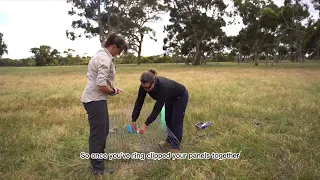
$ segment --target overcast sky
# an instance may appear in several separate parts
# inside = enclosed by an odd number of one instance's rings
[[[25,58],[32,56],[29,50],[33,47],[38,47],[41,45],[48,45],[59,50],[61,52],[70,48],[75,50],[77,54],[82,55],[85,53],[90,56],[94,55],[100,48],[98,37],[90,39],[82,38],[72,41],[66,38],[66,30],[72,30],[71,23],[75,18],[68,15],[68,11],[72,8],[66,2],[65,0],[0,0],[0,31],[4,36],[3,38],[8,47],[9,54],[2,57],[6,58],[10,58],[14,59]],[[163,28],[168,22],[168,14],[163,16],[163,20],[150,26],[156,30],[158,42],[156,42],[146,37],[143,43],[142,54],[144,56],[158,55],[163,53],[162,46],[165,35],[163,32]],[[241,25],[233,25],[223,28],[228,35],[236,35],[242,29]],[[284,0],[274,0],[277,5],[282,5]],[[308,2],[312,0],[304,0]]]

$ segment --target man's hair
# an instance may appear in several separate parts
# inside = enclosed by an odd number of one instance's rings
[[[145,72],[142,74],[140,79],[141,83],[149,83],[151,84],[155,79],[157,74],[155,70],[151,69],[149,69],[148,72]]]
[[[116,45],[117,47],[122,49],[124,53],[127,53],[128,49],[128,45],[123,37],[119,35],[117,35],[114,33],[110,33],[106,39],[105,44],[104,42],[104,47],[106,47],[106,48],[112,45]]]

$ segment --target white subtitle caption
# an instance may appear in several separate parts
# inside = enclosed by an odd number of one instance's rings
[[[83,159],[89,159],[91,156],[91,159],[95,159],[116,160],[120,160],[122,159],[127,160],[131,159],[136,160],[177,160],[181,159],[194,160],[218,160],[235,159],[239,159],[240,157],[240,153],[234,153],[230,152],[224,153],[216,153],[214,152],[210,153],[206,152],[200,153],[170,153],[172,152],[164,153],[158,153],[154,152],[144,153],[140,153],[136,152],[132,153],[126,153],[122,152],[118,153],[94,153],[90,154],[85,152],[81,152],[80,154],[80,158]]]

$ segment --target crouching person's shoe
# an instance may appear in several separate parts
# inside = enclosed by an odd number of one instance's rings
[[[160,148],[166,149],[170,149],[171,147],[169,143],[165,141],[162,141],[158,144]]]
[[[173,153],[181,153],[181,150],[179,149],[170,149],[170,152]]]

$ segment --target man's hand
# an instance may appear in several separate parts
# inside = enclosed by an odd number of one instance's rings
[[[115,90],[113,91],[114,93],[108,95],[113,96],[114,96],[118,94],[123,94],[121,93],[125,92],[120,89],[115,87],[111,88]]]
[[[124,91],[120,89],[115,87],[103,86],[97,86],[100,91],[109,95],[109,96],[113,96],[118,94],[122,94]]]
[[[144,123],[142,127],[139,131],[140,134],[145,134],[147,130],[147,125],[145,124]]]
[[[124,91],[118,88],[117,89],[117,93],[115,94],[122,94]]]

